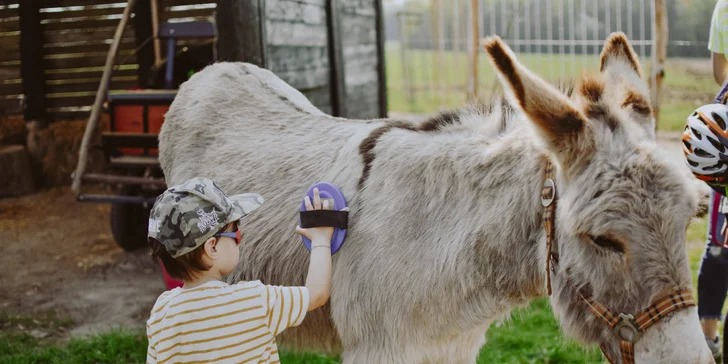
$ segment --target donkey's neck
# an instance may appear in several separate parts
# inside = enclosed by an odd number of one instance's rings
[[[495,300],[495,313],[484,309],[480,314],[487,316],[506,312],[515,305],[524,304],[536,297],[545,295],[545,270],[546,258],[545,235],[542,225],[542,207],[540,197],[547,157],[542,147],[538,146],[531,129],[519,128],[498,138],[483,148],[461,148],[461,157],[457,158],[465,170],[474,171],[470,176],[471,196],[478,201],[477,209],[470,221],[472,234],[464,243],[463,251],[471,255],[468,259],[475,290],[484,302]]]

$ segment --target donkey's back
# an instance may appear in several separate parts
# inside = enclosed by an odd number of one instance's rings
[[[267,201],[258,211],[241,222],[245,237],[242,242],[239,269],[230,276],[229,281],[260,280],[267,284],[284,285],[304,285],[309,255],[293,230],[299,220],[296,209],[309,186],[318,181],[328,181],[338,185],[351,204],[362,169],[359,145],[373,130],[382,125],[382,121],[357,121],[331,117],[318,110],[300,93],[266,70],[245,63],[218,63],[204,69],[182,85],[167,115],[159,137],[160,160],[168,186],[196,176],[203,176],[213,179],[229,194],[251,191],[261,194]],[[319,310],[311,313],[300,327],[286,330],[280,339],[282,344],[336,352],[339,342],[327,311]],[[349,237],[346,244],[357,244]]]

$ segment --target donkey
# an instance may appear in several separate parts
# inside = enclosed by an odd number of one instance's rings
[[[588,345],[599,345],[613,363],[713,363],[702,333],[690,292],[691,281],[685,245],[686,229],[697,205],[696,194],[685,175],[674,170],[656,148],[652,111],[638,59],[624,34],[615,32],[606,40],[599,73],[582,77],[569,97],[527,70],[498,37],[488,38],[484,45],[505,90],[507,101],[450,111],[419,123],[385,119],[363,121],[332,117],[316,109],[298,92],[267,71],[245,63],[220,63],[207,67],[182,85],[159,135],[160,160],[169,186],[198,175],[210,177],[231,193],[254,191],[267,198],[263,208],[241,222],[244,233],[239,268],[227,278],[229,282],[259,279],[268,284],[303,285],[309,254],[294,231],[302,196],[313,183],[326,180],[342,188],[351,208],[347,241],[335,256],[331,301],[322,309],[310,313],[301,326],[285,331],[278,339],[283,347],[340,354],[345,363],[474,363],[490,323],[506,318],[510,311],[548,293],[564,333]],[[640,317],[629,318],[673,292]]]

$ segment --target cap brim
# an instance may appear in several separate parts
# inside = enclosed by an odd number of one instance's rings
[[[263,197],[257,194],[249,193],[236,195],[230,196],[229,195],[229,199],[233,205],[233,212],[230,217],[228,223],[233,221],[237,221],[251,213],[260,207],[264,202]]]

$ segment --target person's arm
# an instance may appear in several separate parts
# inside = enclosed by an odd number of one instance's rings
[[[722,1],[717,1],[712,14],[709,35],[708,48],[711,52],[714,81],[722,86],[727,77],[726,67],[728,62],[725,56],[726,50],[728,47],[728,23],[725,18],[728,17],[728,5]]]
[[[334,227],[320,227],[304,229],[297,227],[295,231],[311,240],[311,251],[309,267],[305,285],[309,292],[309,301],[308,312],[324,305],[328,300],[330,296],[332,275],[331,245],[331,239],[334,231]],[[307,210],[313,210],[330,209],[326,200],[322,203],[318,189],[314,189],[314,198],[313,203],[307,195],[305,198],[305,205]],[[347,207],[344,211],[348,211]]]
[[[310,298],[308,309],[310,311],[322,306],[327,302],[330,297],[332,274],[332,264],[330,242],[330,238],[325,238],[311,239],[311,247],[310,262],[306,280],[305,287],[309,290]]]
[[[714,80],[720,85],[722,86],[726,79],[726,67],[728,67],[728,62],[724,54],[712,52],[711,53]]]

